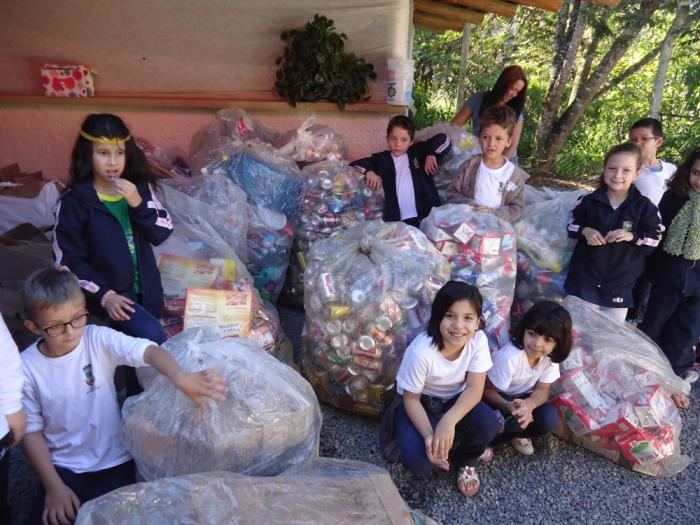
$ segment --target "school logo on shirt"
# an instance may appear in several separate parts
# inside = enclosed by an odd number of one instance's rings
[[[413,159],[414,167],[416,170],[420,168],[420,164],[417,157]]]
[[[93,387],[95,383],[95,378],[92,371],[92,366],[93,365],[89,364],[83,367],[83,371],[85,376],[85,381],[88,386]]]
[[[624,221],[623,224],[622,229],[625,231],[630,232],[632,231],[633,225],[632,221]]]

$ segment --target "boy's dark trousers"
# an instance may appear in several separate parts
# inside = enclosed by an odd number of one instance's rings
[[[0,524],[12,524],[10,509],[8,502],[9,472],[10,464],[10,450],[3,450],[2,446],[0,444],[0,455],[4,451],[4,455],[0,460]]]

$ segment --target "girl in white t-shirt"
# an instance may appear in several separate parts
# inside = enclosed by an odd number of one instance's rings
[[[513,332],[511,342],[493,354],[493,367],[489,370],[484,393],[484,400],[492,407],[501,411],[505,419],[503,431],[492,443],[496,447],[510,441],[517,451],[530,456],[535,452],[530,438],[553,431],[559,420],[556,409],[548,402],[550,386],[560,377],[558,364],[567,358],[571,349],[572,322],[568,311],[553,301],[542,301],[533,305]]]
[[[479,491],[480,483],[475,468],[497,431],[498,421],[496,413],[481,401],[487,370],[492,366],[486,336],[480,329],[482,309],[482,298],[477,288],[462,282],[449,281],[438,292],[433,303],[427,330],[416,337],[406,350],[397,377],[397,390],[401,398],[394,415],[394,432],[402,463],[416,475],[428,475],[435,466],[449,471],[450,464],[457,466],[457,488],[464,496],[473,496]]]

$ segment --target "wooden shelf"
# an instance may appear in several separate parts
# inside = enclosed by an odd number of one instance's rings
[[[216,110],[224,108],[241,108],[247,110],[270,111],[292,113],[326,112],[335,113],[380,113],[395,114],[404,112],[407,107],[375,102],[363,102],[346,105],[344,112],[339,109],[337,104],[329,102],[299,103],[294,108],[289,103],[276,97],[272,93],[266,92],[228,93],[136,93],[123,94],[103,93],[98,96],[82,98],[68,98],[8,93],[0,93],[0,105],[41,105],[64,106],[100,106],[192,110]]]

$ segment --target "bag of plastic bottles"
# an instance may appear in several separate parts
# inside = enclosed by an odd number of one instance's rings
[[[314,123],[316,117],[310,117],[301,124],[296,130],[292,130],[282,134],[275,140],[274,145],[282,153],[289,156],[297,163],[314,163],[330,159],[348,159],[348,147],[344,137],[328,126]]]
[[[82,505],[77,516],[76,525],[126,525],[181,524],[218,525],[225,524],[263,524],[268,525],[350,523],[380,525],[438,525],[419,511],[412,511],[403,500],[386,470],[365,462],[326,458],[319,458],[291,468],[277,477],[251,477],[220,471],[203,474],[193,474],[122,487]]]
[[[305,260],[312,244],[317,240],[329,237],[336,232],[344,230],[364,220],[378,220],[382,218],[384,203],[384,193],[382,189],[372,191],[366,184],[364,175],[342,160],[329,160],[304,167],[302,172],[306,179],[306,192],[300,208],[294,219],[295,235],[290,263],[290,271],[285,287],[285,302],[291,306],[301,308],[303,304],[303,275],[306,265]]]
[[[257,343],[247,339],[220,339],[211,331],[191,329],[165,343],[164,347],[187,372],[211,368],[226,379],[227,392],[225,401],[207,400],[208,410],[202,411],[164,376],[158,375],[140,396],[128,398],[123,407],[123,434],[126,446],[134,458],[139,473],[147,481],[177,475],[223,470],[253,475],[275,475],[298,463],[318,455],[321,415],[317,399],[310,385],[297,372],[268,355]]]
[[[560,365],[561,377],[553,389],[557,397],[553,401],[566,425],[573,433],[575,442],[604,457],[638,472],[657,477],[675,475],[687,466],[689,458],[681,453],[679,439],[682,425],[680,414],[671,398],[672,394],[689,393],[691,387],[674,373],[666,357],[654,343],[629,323],[616,323],[593,309],[577,297],[568,296],[562,301],[573,319],[574,343],[570,356]]]
[[[449,204],[433,209],[427,218],[422,221],[421,230],[450,263],[452,279],[468,283],[479,288],[483,299],[484,330],[487,335],[491,351],[497,350],[509,341],[510,313],[514,292],[516,273],[516,237],[512,226],[507,222],[489,214],[474,211],[471,205],[464,204]]]
[[[394,386],[395,377],[406,346],[426,327],[435,294],[449,280],[450,266],[420,231],[402,223],[385,223],[381,221],[367,221],[354,226],[329,238],[316,241],[310,251],[304,278],[305,291],[304,302],[306,317],[303,335],[303,368],[321,399],[340,408],[378,416],[388,399],[385,392]]]

